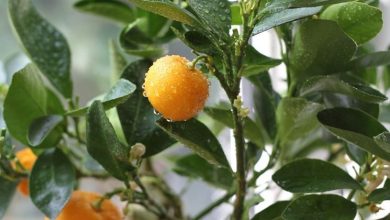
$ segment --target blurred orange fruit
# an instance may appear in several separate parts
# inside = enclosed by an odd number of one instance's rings
[[[23,167],[25,169],[30,172],[32,170],[33,166],[37,159],[37,157],[30,148],[26,148],[16,153],[16,157],[19,162]],[[18,186],[18,191],[23,195],[28,196],[29,194],[29,183],[28,179],[22,179]],[[15,163],[14,165],[13,163],[14,168],[16,167]]]
[[[56,219],[57,220],[118,220],[122,219],[121,213],[117,207],[109,200],[104,200],[101,205],[100,209],[96,209],[93,205],[97,202],[103,197],[96,193],[81,191],[74,191],[70,199]],[[45,220],[49,220],[47,217]]]
[[[207,78],[198,70],[194,68],[191,68],[190,63],[186,58],[175,55],[162,57],[153,63],[146,75],[144,87],[144,93],[148,98],[154,109],[160,113],[166,119],[174,121],[185,121],[195,116],[204,106],[209,93],[209,86]]]

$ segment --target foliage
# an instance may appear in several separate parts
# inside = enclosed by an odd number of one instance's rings
[[[8,0],[11,25],[31,63],[15,73],[7,91],[2,98],[6,127],[2,130],[0,140],[0,218],[4,215],[19,181],[28,177],[32,201],[45,215],[53,219],[59,214],[83,177],[114,178],[123,183],[123,188],[113,189],[105,198],[119,195],[127,205],[138,204],[161,219],[186,219],[180,199],[171,189],[159,172],[153,170],[153,160],[161,153],[178,142],[190,149],[193,153],[174,158],[171,171],[190,179],[200,179],[226,193],[191,219],[201,219],[223,203],[227,203],[235,195],[232,218],[238,220],[250,217],[257,219],[325,219],[353,220],[357,215],[369,215],[363,209],[368,206],[375,211],[382,201],[389,200],[390,148],[389,130],[382,124],[389,121],[389,105],[384,103],[387,99],[386,93],[390,87],[389,78],[390,51],[369,51],[369,42],[383,29],[382,13],[374,1],[324,0],[244,0],[233,2],[226,0],[190,0],[186,1],[156,0],[130,0],[129,3],[117,0],[81,0],[74,5],[76,10],[110,19],[123,27],[116,40],[110,41],[110,53],[113,64],[113,87],[105,94],[98,96],[85,107],[80,107],[71,80],[71,53],[65,37],[39,13],[31,0]],[[232,168],[216,133],[201,117],[183,121],[172,122],[155,113],[142,89],[145,74],[155,59],[165,54],[165,45],[175,39],[179,39],[192,50],[197,57],[192,64],[211,78],[217,78],[230,103],[205,107],[204,114],[224,128],[233,130],[236,149],[236,167]],[[282,190],[294,193],[289,201],[268,201],[274,204],[251,217],[249,210],[265,199],[255,190],[258,180],[267,171],[273,172],[272,181]],[[249,44],[251,37],[271,29],[275,31],[282,47],[280,59],[265,56]],[[31,172],[18,168],[14,147],[19,143],[29,146],[39,157]],[[281,64],[286,66],[287,92],[279,94],[273,88],[269,70]],[[244,78],[252,83],[254,108],[248,109],[240,98],[241,82]],[[311,159],[320,148],[325,149],[328,159]],[[267,162],[263,170],[255,170],[255,163]],[[347,172],[346,163],[353,164],[355,173]],[[130,62],[128,54],[139,58]],[[155,194],[164,195],[164,199],[159,199]],[[231,25],[240,25],[241,31]],[[352,161],[341,160],[346,156]]]

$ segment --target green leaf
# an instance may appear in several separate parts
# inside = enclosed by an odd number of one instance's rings
[[[374,137],[374,140],[378,145],[380,147],[387,152],[390,153],[390,133],[387,131],[386,131]]]
[[[105,110],[107,110],[117,106],[118,105],[124,103],[131,95],[136,89],[135,85],[129,81],[124,79],[120,79],[104,96],[102,100],[101,100]],[[82,108],[65,113],[70,116],[83,116],[88,110],[88,106]]]
[[[62,122],[63,122],[64,118],[62,116],[58,115],[50,115],[46,116],[40,117],[34,120],[30,126],[28,134],[28,139],[31,147],[32,146],[37,146],[41,144],[45,139],[56,127],[58,125]]]
[[[305,195],[307,196],[302,196],[296,199],[289,204],[285,210],[282,215],[283,219],[290,220],[331,220],[352,220],[355,218],[357,210],[356,204],[340,196],[336,195]]]
[[[370,193],[367,199],[372,202],[379,203],[380,203],[383,201],[390,200],[390,188],[389,184],[390,182],[388,178],[385,183],[383,188],[379,188],[374,190],[374,191]]]
[[[120,35],[120,42],[121,46],[125,51],[125,52],[129,54],[148,58],[152,58],[162,56],[164,53],[164,49],[154,44],[153,39],[149,38],[145,33],[140,30],[137,26],[142,20],[138,19],[125,27],[122,31]]]
[[[307,193],[322,192],[340,189],[354,189],[363,190],[359,183],[350,176],[344,171],[331,163],[315,159],[299,159],[285,165],[272,176],[273,181],[279,185],[282,188],[287,191],[295,193]]]
[[[127,65],[127,61],[125,56],[122,54],[120,50],[116,44],[114,40],[110,40],[109,43],[110,61],[112,69],[112,80],[113,82],[117,82]]]
[[[300,25],[295,36],[293,44],[292,51],[290,55],[291,59],[292,79],[295,82],[305,79],[310,76],[334,73],[345,67],[354,54],[356,49],[356,45],[354,41],[348,37],[336,23],[332,21],[320,20],[308,20]]]
[[[137,21],[138,19],[137,27],[148,37],[154,39],[160,38],[164,36],[169,30],[169,28],[172,24],[172,20],[168,20],[168,19],[152,12],[146,11],[139,8],[137,10]]]
[[[71,151],[71,153],[69,153],[69,158],[72,163],[76,169],[85,175],[98,177],[100,176],[105,177],[109,176],[109,175],[105,169],[94,159],[90,156],[87,150],[87,146],[72,145],[68,145],[69,151]]]
[[[297,139],[303,137],[312,131],[317,127],[318,123],[316,117],[318,112],[324,109],[324,106],[320,104],[308,101],[302,98],[285,98],[280,101],[276,114],[277,114],[277,122],[279,129],[278,133],[281,140],[282,145]]]
[[[220,168],[213,166],[203,159],[197,155],[193,154],[182,157],[175,161],[175,165],[173,171],[181,175],[193,178],[200,178],[204,181],[214,186],[219,187],[225,189],[230,189],[234,183],[234,178],[229,170],[225,168],[220,167]]]
[[[199,121],[195,119],[191,119],[187,121],[183,122],[169,122],[164,119],[157,120],[157,125],[174,138],[188,147],[200,156],[208,161],[209,163],[225,167],[230,169],[230,166],[226,157],[223,151],[222,147],[217,139],[213,134],[204,124]]]
[[[74,6],[77,9],[81,11],[98,15],[121,22],[127,24],[133,21],[135,17],[133,10],[126,4],[119,1],[96,0],[83,0],[75,3]]]
[[[254,194],[245,200],[244,204],[244,208],[243,219],[247,219],[249,220],[249,216],[250,212],[254,206],[255,206],[264,201],[264,198],[257,194]]]
[[[131,97],[127,101],[122,104],[117,106],[117,110],[122,127],[128,144],[133,145],[136,143],[141,143],[145,145],[146,149],[144,157],[150,157],[166,149],[175,143],[176,141],[158,127],[155,123],[159,118],[159,116],[155,114],[153,109],[147,98],[143,96],[143,91],[142,86],[144,82],[145,74],[153,63],[149,60],[138,60],[128,65],[124,71],[121,77],[134,83],[137,87],[137,88]]]
[[[282,9],[274,9],[266,10],[263,12],[263,16],[261,20],[255,25],[252,35],[255,35],[263,32],[283,24],[314,15],[320,12],[321,11],[321,7],[311,7],[309,8],[304,8]]]
[[[357,58],[349,62],[348,68],[355,70],[361,69],[364,68],[376,67],[390,64],[390,51],[380,51],[382,52],[377,52],[364,55]]]
[[[365,3],[353,1],[353,2],[342,3],[330,6],[321,14],[321,19],[331,20],[337,22],[340,27],[358,44],[363,44],[370,40],[378,34],[382,28],[383,25],[382,14],[381,10],[379,8],[371,6]]]
[[[267,136],[271,139],[275,138],[276,132],[276,110],[278,103],[280,100],[280,96],[274,91],[269,73],[266,72],[261,74],[248,77],[251,83],[255,86],[253,94],[253,100],[254,104],[255,112],[260,121],[261,127],[264,127],[267,132]]]
[[[253,122],[250,118],[246,117],[244,120],[244,137],[256,144],[258,148],[263,148],[265,144],[265,140],[262,136],[261,128],[258,127],[255,122]],[[208,107],[204,108],[204,112],[214,119],[218,121],[231,128],[234,128],[234,125],[233,116],[230,110],[218,108]]]
[[[228,0],[212,0],[214,1],[206,0],[188,0],[188,3],[198,16],[205,24],[207,26],[212,30],[213,30],[214,34],[223,39],[229,40],[229,32],[231,25],[231,17],[230,4]]]
[[[306,7],[310,7],[321,6],[339,3],[351,1],[354,1],[352,0],[271,0],[268,7],[276,7],[287,8]]]
[[[367,161],[368,157],[368,155],[367,151],[363,150],[355,145],[350,143],[347,143],[345,146],[346,151],[349,157],[354,161],[360,165],[364,165]]]
[[[384,150],[374,141],[374,137],[388,130],[374,118],[366,113],[356,109],[342,108],[332,108],[334,109],[329,109],[319,112],[317,116],[320,123],[328,130],[333,134],[339,138],[349,143],[354,144],[359,147],[386,160],[390,160],[390,154]]]
[[[331,75],[326,76],[315,76],[311,78],[304,82],[300,89],[300,96],[306,96],[311,95],[317,93],[327,92],[343,94],[345,95],[354,97],[360,100],[367,102],[371,102],[375,103],[380,102],[387,100],[387,97],[378,91],[364,84],[350,83],[341,79],[337,76]]]
[[[323,99],[325,104],[327,108],[333,108],[337,107],[352,108],[361,110],[369,114],[375,118],[377,118],[379,114],[379,104],[373,103],[364,102],[350,96],[346,96],[341,94],[331,93],[324,93],[323,95]]]
[[[176,21],[178,21],[188,25],[196,26],[200,23],[199,22],[191,13],[168,0],[128,0],[133,3],[140,8],[160,15]]]
[[[76,184],[75,171],[72,165],[66,156],[59,150],[50,149],[39,156],[31,172],[29,183],[31,198],[36,207],[42,211],[48,218],[54,219],[61,211],[70,197],[74,186]]]
[[[127,169],[131,170],[132,168],[128,161],[129,153],[129,147],[122,145],[118,139],[115,132],[113,127],[106,115],[103,105],[100,101],[95,101],[88,110],[87,117],[87,148],[90,155],[97,161],[112,175],[116,178],[125,181],[127,180],[126,171]]]
[[[172,29],[176,36],[184,43],[189,47],[194,50],[202,53],[211,54],[216,54],[216,50],[213,45],[211,41],[208,37],[197,31],[188,31],[184,32],[172,27]]]
[[[37,66],[59,92],[67,98],[72,97],[72,84],[70,76],[70,65],[71,61],[70,54],[70,50],[65,38],[57,29],[48,22],[38,13],[33,5],[31,0],[9,0],[9,13],[14,28],[23,46],[30,58]]]
[[[282,218],[281,216],[283,212],[289,204],[292,201],[279,201],[275,203],[274,203],[255,215],[251,220],[266,220],[264,219],[271,220],[282,220]]]
[[[257,74],[259,74],[269,70],[270,69],[279,65],[283,62],[282,61],[278,59],[274,59],[266,56],[260,53],[252,46],[248,46],[246,52],[246,54],[244,62],[244,69],[242,75],[242,76],[247,77]]]
[[[0,177],[0,219],[2,219],[5,214],[10,203],[12,199],[17,186],[18,182],[11,181],[3,178],[4,177]]]
[[[14,74],[8,93],[4,102],[4,118],[8,129],[12,136],[27,146],[29,144],[28,137],[28,133],[31,123],[38,118],[47,115],[47,91],[40,76],[39,71],[34,65],[31,64]]]
[[[230,7],[231,13],[231,21],[232,25],[241,25],[243,21],[242,20],[241,9],[239,4],[237,3],[233,3],[233,5],[232,3]]]

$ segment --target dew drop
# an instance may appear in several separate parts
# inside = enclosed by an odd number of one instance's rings
[[[153,109],[153,113],[156,115],[160,116],[161,114],[155,109]]]
[[[143,95],[145,97],[147,97],[147,94],[144,90]]]

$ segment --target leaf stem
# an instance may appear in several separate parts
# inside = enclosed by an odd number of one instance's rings
[[[146,188],[141,181],[138,175],[134,175],[133,178],[134,181],[140,188],[145,197],[146,201],[155,208],[158,212],[159,217],[163,219],[171,219],[167,213],[166,212],[164,208],[159,205],[156,201],[151,198]]]

